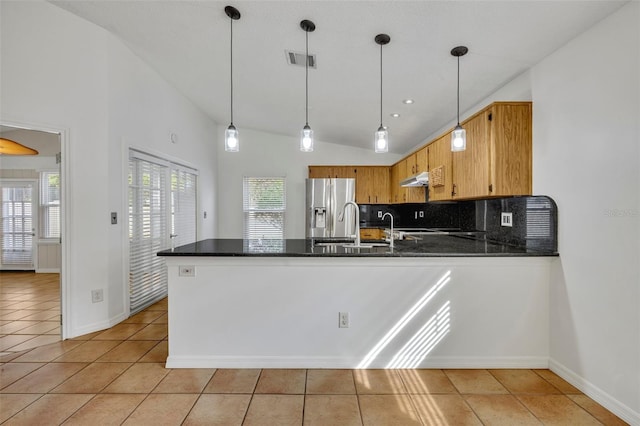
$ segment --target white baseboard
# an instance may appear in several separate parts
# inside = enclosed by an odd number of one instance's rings
[[[549,359],[549,369],[578,389],[598,403],[631,425],[636,426],[640,426],[640,414],[616,399],[601,389],[580,376],[573,371],[553,359]]]
[[[377,359],[365,366],[361,365],[363,358],[322,357],[265,357],[219,356],[168,356],[166,364],[166,368],[295,368],[318,369],[346,369],[367,368],[374,369],[395,368],[397,367],[389,367],[390,359]],[[463,369],[505,368],[548,368],[548,357],[430,357],[416,365],[411,365],[403,368],[430,368]]]
[[[99,331],[105,330],[114,326],[118,324],[128,318],[126,314],[122,313],[122,314],[104,321],[93,323],[83,327],[72,329],[70,335],[66,338],[72,338]]]

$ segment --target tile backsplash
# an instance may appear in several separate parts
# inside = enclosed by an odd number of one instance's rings
[[[521,247],[557,251],[557,205],[551,198],[546,196],[522,196],[469,201],[418,203],[386,205],[360,205],[361,226],[378,227],[389,227],[389,219],[382,221],[381,216],[387,212],[393,214],[395,227],[428,228],[453,228],[465,231],[484,231],[487,239]],[[501,226],[502,213],[511,213],[511,226]]]

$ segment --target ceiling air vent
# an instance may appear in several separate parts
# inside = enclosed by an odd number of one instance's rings
[[[295,65],[305,67],[305,54],[303,53],[285,50],[287,61],[290,65]],[[308,55],[308,62],[309,68],[317,69],[316,63],[316,59],[315,55]]]

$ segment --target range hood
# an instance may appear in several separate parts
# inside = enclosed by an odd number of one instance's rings
[[[427,172],[422,172],[410,177],[405,179],[400,182],[400,186],[405,187],[414,187],[427,186],[429,181]]]

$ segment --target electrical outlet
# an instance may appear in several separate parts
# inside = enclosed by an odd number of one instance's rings
[[[377,213],[377,217],[380,218],[382,218],[383,214],[383,213],[382,211],[378,211]]]
[[[350,325],[349,312],[339,312],[339,328],[349,328]]]
[[[424,211],[419,211],[419,216],[420,218],[424,218]]]
[[[96,289],[91,291],[92,301],[92,303],[98,303],[103,301],[103,289]]]
[[[190,265],[188,266],[179,266],[179,276],[188,277],[195,277],[196,275],[195,270],[195,266]]]
[[[111,224],[117,224],[117,212],[111,212]]]
[[[512,227],[512,220],[513,220],[511,212],[502,212],[501,215],[501,226],[508,227]]]

